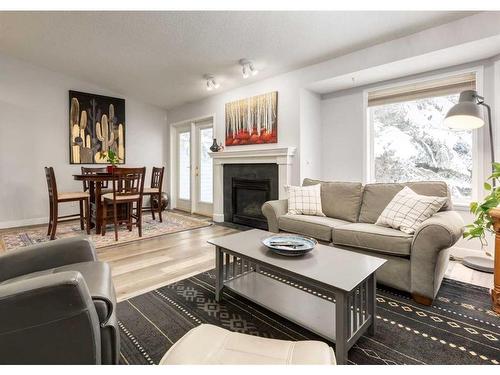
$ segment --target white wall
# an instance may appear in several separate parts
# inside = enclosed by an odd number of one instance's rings
[[[301,150],[300,165],[300,181],[307,177],[317,179],[322,178],[322,153],[317,151],[322,149],[321,108],[321,96],[308,90],[302,89],[300,95],[300,120],[299,149]]]
[[[80,165],[69,165],[68,116],[68,90],[74,90],[121,97],[123,96],[81,81],[8,57],[0,55],[0,135],[0,228],[46,222],[48,217],[48,196],[43,166],[54,166],[59,191],[80,191],[82,187],[81,182],[73,181],[72,174],[80,172]],[[164,143],[166,138],[166,111],[157,107],[141,103],[125,96],[126,102],[126,161],[128,166],[145,166],[150,170],[153,165],[164,165],[166,158]],[[71,204],[63,204],[61,214],[76,212]]]
[[[322,165],[322,179],[327,180],[350,181],[363,181],[363,160],[365,152],[364,135],[363,94],[362,89],[353,89],[325,96],[321,103],[321,123],[322,145],[321,151]]]
[[[225,104],[229,102],[273,91],[278,91],[278,144],[268,144],[245,146],[228,146],[225,151],[236,150],[261,149],[285,146],[299,147],[299,110],[298,81],[296,77],[285,74],[274,78],[268,79],[233,90],[212,96],[201,101],[190,103],[168,111],[168,121],[170,125],[196,118],[215,115],[215,136],[219,142],[224,141],[225,128],[224,117]],[[299,171],[300,151],[298,148],[292,170],[292,183],[296,185],[299,181]]]

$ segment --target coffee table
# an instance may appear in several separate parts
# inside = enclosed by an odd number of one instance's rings
[[[320,244],[307,254],[300,257],[287,257],[278,255],[272,252],[261,243],[262,239],[274,234],[263,230],[254,229],[207,241],[216,246],[216,300],[221,301],[223,289],[228,289],[307,329],[326,339],[335,343],[337,363],[346,364],[347,352],[363,333],[375,334],[376,283],[375,271],[387,261],[379,258]]]

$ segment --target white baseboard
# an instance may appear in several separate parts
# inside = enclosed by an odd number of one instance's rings
[[[224,222],[224,214],[215,214],[214,212],[213,217],[213,221],[216,222]]]
[[[0,229],[4,229],[18,227],[29,226],[34,225],[45,224],[49,221],[47,221],[47,217],[44,217],[40,218],[36,218],[19,220],[7,221],[0,222]]]

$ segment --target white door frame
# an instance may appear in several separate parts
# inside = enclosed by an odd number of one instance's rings
[[[193,168],[193,151],[196,150],[196,135],[193,137],[196,132],[196,123],[204,120],[208,120],[211,118],[215,138],[216,136],[215,130],[216,118],[215,113],[210,114],[172,123],[169,125],[170,129],[170,177],[171,207],[171,208],[175,209],[175,208],[193,213],[197,212],[196,207],[195,190],[194,184],[195,178],[195,168]],[[178,187],[178,163],[177,159],[178,151],[178,144],[177,139],[179,132],[188,128],[191,128],[191,135],[190,139],[191,143],[191,174],[190,179],[191,195],[190,193],[191,201],[188,205],[183,205],[179,206],[177,201]]]

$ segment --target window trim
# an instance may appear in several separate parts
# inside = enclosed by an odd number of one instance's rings
[[[374,132],[370,118],[368,102],[368,96],[370,92],[401,86],[421,83],[427,81],[437,79],[442,79],[450,76],[468,73],[476,73],[476,89],[479,95],[483,96],[484,84],[484,66],[481,65],[473,67],[459,70],[453,70],[443,73],[426,75],[415,79],[404,80],[399,82],[378,85],[367,88],[363,91],[363,108],[364,134],[363,176],[363,183],[374,183],[375,168],[374,147]],[[484,160],[483,156],[485,131],[486,126],[472,132],[472,192],[471,201],[477,200],[479,196],[484,193],[483,182],[485,178]],[[453,202],[454,209],[468,211],[470,202],[464,202]]]

